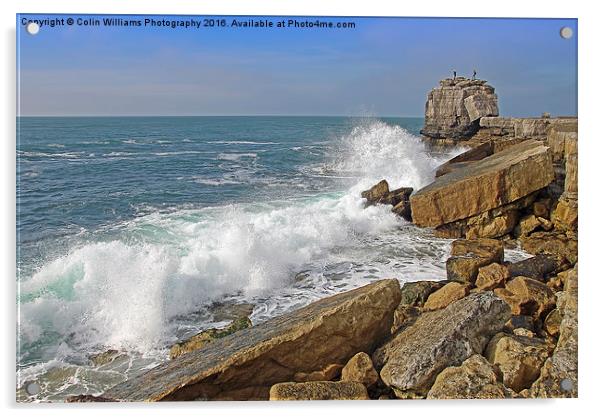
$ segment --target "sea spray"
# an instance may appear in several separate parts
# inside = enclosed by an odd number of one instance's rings
[[[295,168],[297,177],[283,175],[258,179],[259,185],[283,184],[293,191],[297,183],[310,183],[315,175],[333,183],[325,190],[305,191],[303,195],[279,194],[232,203],[224,197],[220,206],[147,210],[143,216],[107,224],[79,238],[61,255],[43,263],[20,283],[19,363],[86,363],[88,353],[110,348],[128,351],[130,356],[164,354],[165,348],[184,333],[192,334],[212,322],[195,322],[192,318],[211,303],[225,299],[250,302],[256,305],[252,320],[258,322],[330,294],[356,287],[383,276],[395,276],[402,280],[435,279],[444,277],[443,262],[448,243],[428,236],[394,215],[387,206],[365,207],[359,192],[385,177],[392,187],[405,186],[420,187],[432,180],[434,169],[441,161],[429,155],[422,142],[403,128],[377,120],[366,120],[338,136],[326,141],[296,142],[289,152],[306,152],[323,156],[319,162],[308,162]],[[267,146],[263,152],[234,149],[230,140],[208,146],[229,146],[228,150],[217,148],[210,156],[220,163],[261,165],[265,154],[275,152],[271,146],[282,146],[284,138],[256,136],[239,142],[253,142],[252,147]],[[204,180],[196,174],[192,178],[198,186],[206,185],[221,194],[224,186],[246,187],[245,178],[218,177]],[[161,158],[185,158],[198,149],[161,151]],[[46,367],[28,368],[28,375],[42,373]],[[105,153],[125,151],[117,147]],[[234,169],[248,169],[247,165],[238,166]],[[290,155],[278,154],[285,161]]]

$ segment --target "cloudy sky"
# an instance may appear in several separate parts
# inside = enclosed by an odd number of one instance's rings
[[[554,115],[577,115],[577,25],[576,20],[399,18],[344,18],[339,21],[355,21],[356,29],[251,29],[217,28],[187,29],[112,27],[43,27],[36,36],[28,35],[18,21],[20,115],[333,115],[422,116],[427,92],[454,69],[461,75],[470,76],[474,67],[479,77],[487,80],[497,89],[501,114],[511,116],[536,116],[546,111]],[[561,38],[559,32],[564,25],[573,28],[575,36],[568,40]],[[47,16],[23,15],[39,19]]]

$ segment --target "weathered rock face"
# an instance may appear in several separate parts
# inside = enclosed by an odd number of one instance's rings
[[[271,387],[268,398],[272,401],[289,401],[318,400],[368,400],[369,398],[366,387],[362,384],[358,382],[346,381],[334,382],[317,381],[313,382],[297,383],[292,382],[282,383],[278,383]]]
[[[513,397],[512,393],[501,383],[498,380],[498,376],[494,367],[481,355],[475,354],[463,362],[461,366],[447,368],[438,375],[432,387],[429,391],[427,397],[429,399],[500,399]]]
[[[539,142],[530,140],[511,147],[467,166],[453,171],[436,179],[433,183],[413,194],[410,199],[414,224],[424,227],[435,227],[477,215],[517,200],[545,187],[554,180],[554,175],[550,149]]]
[[[477,287],[481,290],[492,290],[498,287],[503,286],[510,275],[506,266],[497,263],[493,263],[479,269],[478,275],[475,283]]]
[[[470,137],[478,130],[480,118],[487,116],[497,116],[499,112],[494,88],[482,80],[471,80],[460,76],[453,79],[445,79],[440,82],[440,86],[431,90],[428,95],[425,112],[425,124],[420,134],[437,139],[443,138],[460,139]]]
[[[502,333],[500,333],[493,338],[486,349],[486,355],[489,361],[495,365],[497,365],[502,373],[504,385],[518,393],[525,388],[529,388],[534,381],[539,377],[541,368],[551,350],[551,346],[542,339],[518,336],[512,336]]]
[[[247,399],[266,399],[269,387],[280,382],[292,381],[296,373],[322,370],[331,364],[344,363],[356,353],[362,351],[370,352],[389,334],[393,319],[393,313],[400,300],[400,288],[397,280],[381,280],[361,288],[320,300],[306,307],[214,341],[201,349],[184,354],[145,373],[118,385],[106,392],[103,396],[117,400],[138,401],[216,399],[221,397]]]
[[[548,118],[550,117],[530,118],[490,117],[481,117],[479,124],[479,130],[471,139],[463,143],[463,145],[474,147],[491,140],[494,144],[494,151],[497,152],[522,141],[529,139],[535,139],[544,141],[552,136],[552,132],[555,132],[555,137],[549,144],[555,149],[554,154],[560,155],[558,150],[566,135],[563,133],[556,136],[556,132],[569,132],[576,131],[577,118],[568,117]]]
[[[513,315],[530,315],[535,319],[544,318],[554,307],[556,303],[556,298],[551,289],[541,282],[525,277],[516,277],[509,281],[504,288],[495,289],[494,292],[511,306]]]
[[[370,387],[377,383],[379,377],[378,374],[374,368],[372,361],[369,355],[364,352],[360,352],[352,357],[342,370],[341,379],[343,381],[352,381],[359,382],[369,388]]]
[[[521,276],[531,278],[543,282],[546,277],[555,272],[556,272],[559,267],[558,261],[554,257],[544,254],[540,254],[509,265],[507,267],[510,277],[514,277]]]
[[[572,266],[577,262],[578,254],[578,245],[576,235],[555,230],[550,232],[535,232],[528,237],[521,240],[522,248],[527,252],[534,255],[541,254],[549,255],[555,258],[559,265],[567,264]]]
[[[477,277],[480,268],[488,265],[493,262],[499,263],[503,262],[504,256],[504,248],[502,243],[496,240],[482,238],[484,239],[459,239],[452,242],[451,253],[451,257],[446,260],[446,268],[448,280],[469,283],[474,283]]]
[[[578,279],[577,264],[567,276],[563,298],[559,303],[561,307],[562,321],[560,326],[558,343],[551,357],[547,359],[542,368],[540,376],[524,395],[539,398],[578,397],[578,366],[577,362],[578,356]]]
[[[415,323],[399,333],[374,353],[373,359],[378,368],[383,365],[380,374],[381,378],[386,385],[392,388],[398,397],[402,398],[414,395],[425,395],[440,372],[447,367],[460,365],[464,360],[476,353],[482,353],[489,339],[503,328],[504,324],[510,317],[510,310],[507,304],[490,292],[472,294],[450,305],[444,309],[421,315]]]

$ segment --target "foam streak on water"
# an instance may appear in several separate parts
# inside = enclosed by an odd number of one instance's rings
[[[369,120],[348,129],[346,133],[319,143],[308,144],[308,151],[321,149],[321,160],[295,166],[294,175],[276,175],[264,179],[296,191],[299,183],[311,184],[317,178],[321,181],[339,181],[325,190],[303,189],[292,194],[230,202],[205,207],[178,205],[169,210],[150,210],[147,214],[103,225],[71,239],[63,252],[42,262],[27,276],[21,277],[20,294],[19,358],[22,370],[21,381],[42,377],[47,370],[75,366],[83,372],[99,372],[84,383],[67,372],[72,381],[43,391],[38,398],[54,398],[79,392],[98,392],[164,357],[168,344],[213,324],[211,314],[199,321],[197,316],[213,302],[225,300],[250,302],[256,305],[251,318],[256,323],[306,304],[319,298],[387,277],[395,277],[403,281],[443,278],[449,241],[434,238],[397,217],[385,206],[364,207],[359,192],[385,177],[392,187],[408,186],[421,187],[432,181],[434,168],[443,161],[429,155],[421,141],[403,128],[380,121]],[[261,170],[262,156],[283,143],[281,139],[259,137],[252,140],[228,140],[212,146],[228,146],[216,150],[216,163],[234,163],[244,170]],[[130,362],[122,368],[99,370],[87,364],[87,354],[110,348],[128,352]],[[193,177],[199,184],[219,192],[222,186],[242,186],[245,178],[229,179],[227,166],[222,178]],[[257,149],[250,152],[236,149],[238,141]],[[167,150],[161,157],[174,158],[183,153]],[[295,147],[303,151],[305,145],[297,143]],[[287,150],[284,158],[297,150]]]

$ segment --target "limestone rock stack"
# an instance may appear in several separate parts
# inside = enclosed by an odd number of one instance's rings
[[[425,124],[421,133],[429,138],[437,140],[445,139],[454,140],[471,136],[478,131],[480,118],[488,116],[499,116],[497,96],[493,87],[483,80],[456,77],[440,80],[440,86],[435,88],[430,92],[426,103]]]

